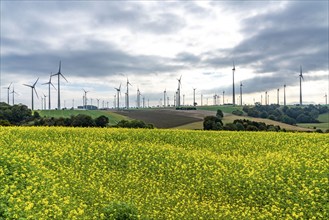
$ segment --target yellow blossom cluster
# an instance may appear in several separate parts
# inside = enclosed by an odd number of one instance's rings
[[[106,207],[114,201],[125,202],[137,208],[139,219],[329,219],[329,135],[313,133],[217,132],[200,131],[125,129],[42,127],[0,127],[0,219],[106,219]]]

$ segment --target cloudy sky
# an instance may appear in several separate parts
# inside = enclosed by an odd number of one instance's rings
[[[192,104],[193,88],[196,88],[196,101],[201,104],[201,93],[203,97],[203,104],[213,104],[214,93],[220,95],[220,104],[225,90],[224,101],[232,103],[232,60],[236,66],[235,78],[236,98],[238,102],[241,81],[243,85],[243,103],[251,104],[255,101],[261,101],[261,97],[268,91],[270,102],[277,103],[277,89],[280,89],[280,102],[283,103],[283,85],[286,84],[287,103],[299,103],[299,78],[300,64],[303,68],[303,103],[325,103],[325,95],[329,90],[328,55],[329,51],[328,16],[329,6],[327,1],[152,1],[18,1],[1,0],[1,101],[7,102],[7,88],[12,81],[16,94],[14,103],[22,103],[31,107],[31,89],[22,84],[33,84],[39,76],[36,89],[40,98],[35,100],[35,108],[41,108],[41,96],[48,95],[47,85],[41,85],[48,81],[50,73],[57,73],[60,59],[62,63],[62,71],[68,82],[61,78],[61,93],[62,107],[72,107],[72,99],[75,105],[82,105],[83,89],[88,91],[88,105],[92,99],[95,106],[98,99],[112,107],[114,103],[115,88],[122,84],[121,106],[123,105],[127,76],[132,85],[129,89],[131,107],[136,105],[136,92],[138,88],[150,105],[158,105],[165,89],[171,105],[178,85],[177,79],[182,75],[181,103],[185,94],[184,104]],[[57,98],[57,90],[51,88],[52,106],[56,108]],[[57,88],[57,79],[53,78],[53,83]]]

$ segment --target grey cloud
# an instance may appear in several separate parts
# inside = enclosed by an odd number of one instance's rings
[[[328,69],[328,43],[329,39],[328,32],[328,20],[323,18],[329,15],[327,12],[328,2],[290,2],[281,10],[271,13],[255,15],[243,21],[242,32],[246,38],[235,47],[225,51],[215,51],[203,55],[207,57],[205,60],[207,65],[216,67],[231,66],[231,60],[234,59],[238,67],[243,71],[243,68],[250,68],[259,75],[245,83],[250,85],[251,90],[246,89],[247,92],[260,91],[277,87],[285,81],[295,85],[299,82],[295,80],[293,74],[299,71],[299,65],[303,65],[310,72],[319,70]],[[263,75],[266,73],[273,73],[273,76]],[[292,77],[283,79],[282,75]]]

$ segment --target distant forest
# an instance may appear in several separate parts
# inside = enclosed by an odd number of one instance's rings
[[[317,119],[320,114],[327,113],[329,110],[327,106],[319,105],[311,105],[300,107],[301,106],[295,107],[290,107],[277,105],[271,104],[273,105],[263,105],[247,106],[243,107],[243,111],[247,113],[248,116],[259,118],[265,118],[273,120],[282,122],[287,124],[294,125],[297,123],[320,123]]]
[[[94,119],[90,116],[81,114],[67,118],[62,117],[58,118],[50,117],[51,118],[44,117],[40,117],[39,113],[35,111],[32,115],[31,109],[24,105],[14,105],[12,106],[2,102],[0,105],[0,126],[10,126],[14,125],[15,126],[27,125],[34,126],[61,126],[84,127],[104,127],[108,125],[109,119],[105,116],[100,116]]]

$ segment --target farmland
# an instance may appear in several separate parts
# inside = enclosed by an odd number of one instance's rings
[[[120,204],[137,210],[136,218],[145,219],[251,219],[293,219],[297,218],[312,219],[328,219],[329,215],[328,193],[329,189],[329,162],[329,134],[305,133],[219,132],[164,130],[77,128],[14,127],[0,127],[0,164],[0,218],[17,219],[99,219],[113,217],[113,204]]]
[[[72,115],[75,116],[79,114],[83,114],[93,117],[91,118],[96,118],[103,115],[107,116],[109,119],[109,124],[112,125],[116,124],[117,122],[121,120],[126,119],[127,118],[123,116],[110,111],[98,110],[40,110],[38,111],[41,117],[49,117],[60,118],[58,117],[68,118],[72,116]]]

